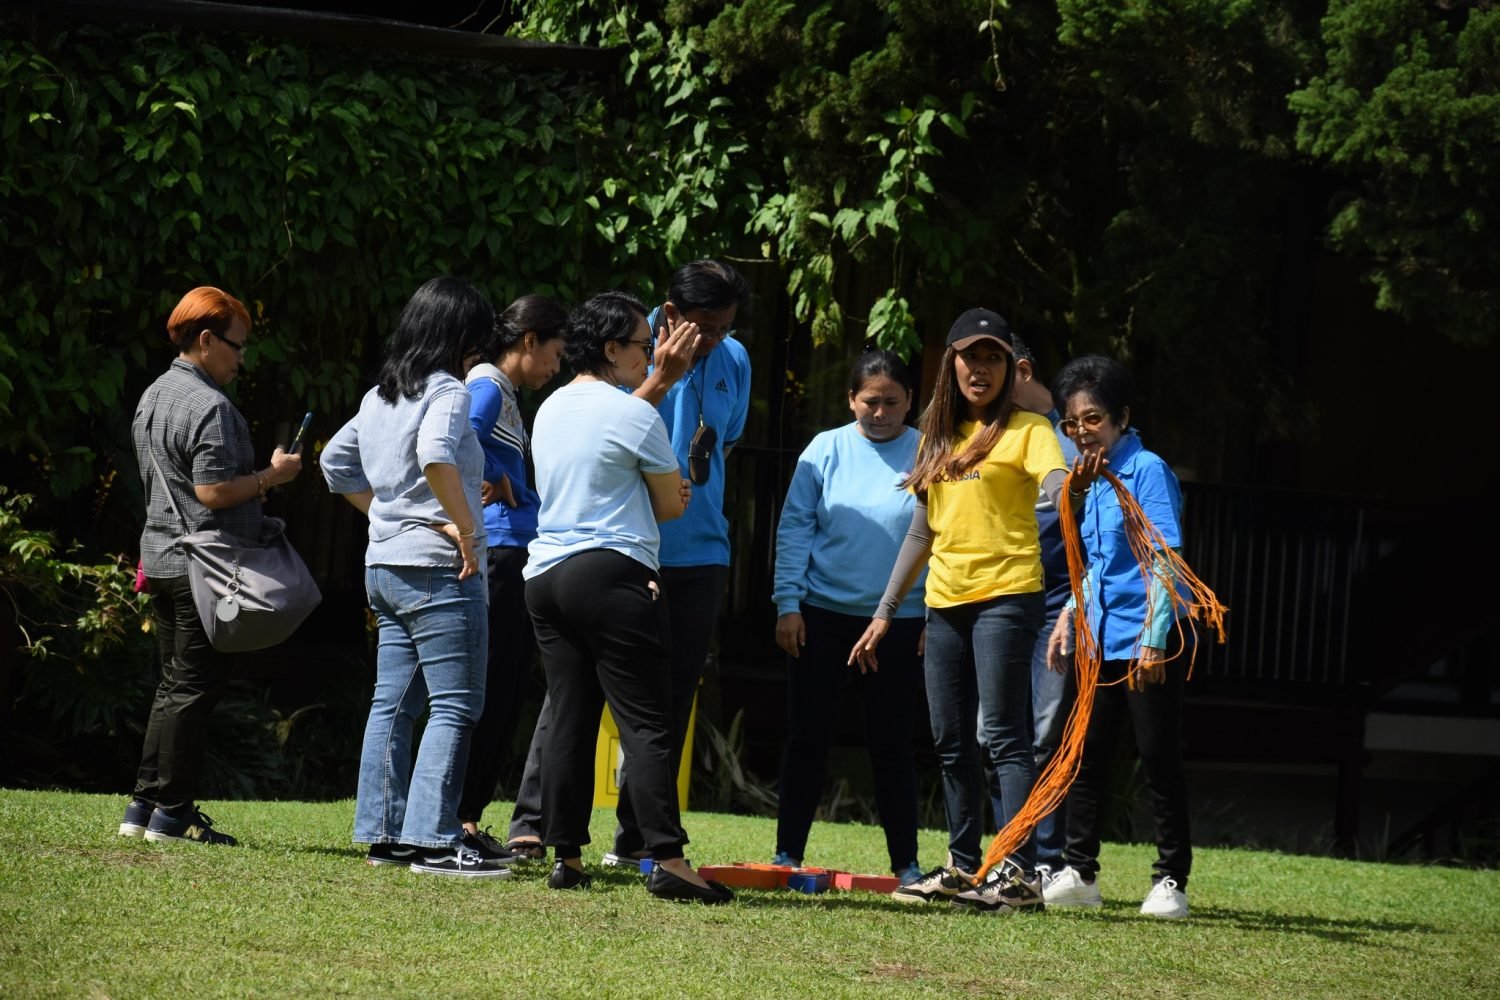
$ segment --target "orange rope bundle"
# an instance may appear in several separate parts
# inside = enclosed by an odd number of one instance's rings
[[[1085,568],[1082,540],[1068,490],[1061,491],[1060,523],[1063,532],[1074,604],[1076,699],[1067,720],[1061,742],[1020,810],[992,841],[977,876],[981,878],[1019,847],[1039,823],[1061,803],[1078,773],[1102,663],[1098,641],[1087,619],[1083,580]],[[1187,616],[1216,630],[1218,643],[1225,643],[1224,616],[1227,610],[1173,549],[1147,517],[1137,501],[1113,473],[1106,470],[1100,474],[1113,485],[1121,507],[1128,543],[1139,565],[1148,595],[1154,577],[1175,606]],[[1168,662],[1181,654],[1181,648],[1191,646],[1188,668],[1190,678],[1197,645],[1179,642],[1179,652],[1160,662]],[[1127,679],[1148,665],[1134,656]],[[1181,616],[1173,615],[1179,639],[1183,640]],[[1187,588],[1191,600],[1179,593],[1179,586]]]

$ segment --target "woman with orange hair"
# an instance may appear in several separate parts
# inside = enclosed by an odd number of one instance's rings
[[[240,374],[252,323],[243,303],[219,289],[205,286],[188,291],[170,315],[166,329],[179,355],[142,396],[133,415],[132,434],[145,497],[146,517],[141,539],[141,558],[160,650],[162,674],[150,712],[135,789],[118,832],[155,841],[186,841],[234,846],[236,839],[215,830],[196,804],[207,719],[226,686],[227,669],[211,647],[189,588],[187,556],[176,543],[181,536],[203,530],[221,529],[250,540],[261,538],[261,505],[269,489],[292,480],[301,470],[301,456],[276,448],[267,467],[256,468],[248,423],[221,389]]]

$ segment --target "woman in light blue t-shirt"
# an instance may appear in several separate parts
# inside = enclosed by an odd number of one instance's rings
[[[913,468],[919,434],[904,423],[912,404],[912,383],[908,367],[892,352],[871,350],[859,357],[850,373],[848,397],[853,422],[817,435],[799,458],[778,524],[774,595],[777,607],[776,642],[788,655],[787,706],[788,732],[781,769],[775,863],[800,866],[823,787],[839,692],[851,674],[860,692],[877,805],[893,870],[905,885],[923,875],[917,860],[917,778],[912,741],[913,718],[922,682],[920,649],[925,611],[920,578],[899,607],[884,644],[878,670],[855,672],[847,664],[848,650],[863,633],[880,600],[888,568],[895,560],[911,520],[915,496],[901,487]]]
[[[633,296],[608,291],[592,298],[571,313],[566,356],[577,377],[542,403],[533,426],[536,485],[541,498],[536,537],[529,546],[526,593],[548,682],[549,719],[541,750],[543,841],[554,849],[555,863],[548,884],[553,889],[586,888],[592,880],[581,864],[581,848],[588,842],[594,790],[594,750],[601,711],[607,701],[631,765],[630,796],[655,865],[646,886],[654,896],[719,904],[733,898],[727,887],[704,881],[685,861],[674,771],[665,605],[658,578],[659,523],[681,516],[691,496],[662,420],[650,403],[627,393],[643,384],[655,348],[644,308]],[[684,338],[696,341],[696,327],[685,322],[667,336],[661,350],[675,352]]]

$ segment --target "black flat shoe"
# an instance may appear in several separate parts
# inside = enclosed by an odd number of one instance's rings
[[[732,891],[721,883],[708,880],[706,889],[673,874],[658,865],[652,871],[647,882],[648,891],[656,898],[679,902],[699,902],[709,905],[728,903],[734,898]]]
[[[549,876],[547,884],[550,889],[588,889],[593,881],[590,875],[569,866],[562,861],[556,861]]]

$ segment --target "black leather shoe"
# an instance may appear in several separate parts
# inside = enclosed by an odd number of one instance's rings
[[[695,884],[677,876],[658,865],[652,871],[647,883],[648,890],[655,898],[680,902],[701,902],[708,905],[728,903],[734,898],[731,889],[716,881],[707,881],[708,889],[700,888]]]
[[[562,861],[556,861],[548,879],[548,888],[553,889],[588,889],[593,881],[590,875],[569,866]]]

